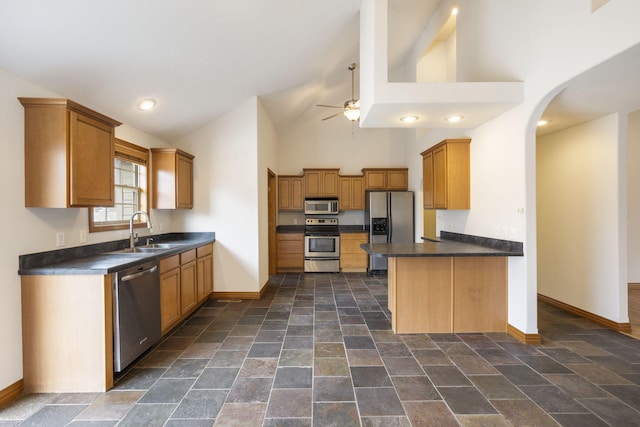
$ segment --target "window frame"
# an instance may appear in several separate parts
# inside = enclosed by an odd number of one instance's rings
[[[145,179],[140,184],[140,201],[146,202],[144,207],[141,202],[139,208],[148,212],[150,206],[149,193],[150,167],[150,155],[148,149],[114,137],[114,158],[136,163],[146,167]],[[94,208],[88,208],[89,224],[89,233],[118,230],[124,230],[129,228],[129,220],[125,221],[103,225],[96,225],[94,221]],[[147,226],[146,217],[139,215],[134,221],[134,228],[142,228]],[[115,163],[114,161],[113,172],[115,174]]]

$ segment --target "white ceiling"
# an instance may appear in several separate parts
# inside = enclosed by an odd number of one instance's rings
[[[278,130],[294,125],[305,113],[325,117],[328,110],[313,106],[318,103],[341,105],[351,94],[348,66],[359,59],[359,10],[361,0],[237,0],[134,0],[89,1],[85,0],[3,0],[0,4],[0,66],[61,95],[169,142],[186,135],[254,96],[259,95]],[[392,0],[394,18],[403,23],[401,35],[393,39],[394,45],[390,47],[391,63],[398,63],[421,31],[430,12],[440,0]],[[136,107],[137,100],[150,96],[159,102],[153,112],[139,112]]]
[[[317,103],[342,105],[351,95],[349,64],[359,60],[359,11],[361,0],[120,0],[98,1],[76,0],[1,0],[0,5],[0,68],[13,72],[52,91],[171,143],[255,96],[259,96],[278,130],[283,131],[310,117],[318,120],[336,111],[315,107]],[[550,105],[546,115],[556,115],[546,132],[625,108],[638,110],[640,53],[636,51],[574,80]],[[413,46],[440,0],[389,0],[389,64],[391,69],[399,65]],[[158,107],[150,112],[137,111],[136,102],[146,96],[158,100]]]

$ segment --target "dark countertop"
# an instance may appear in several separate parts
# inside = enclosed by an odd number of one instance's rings
[[[509,244],[519,242],[510,242],[488,239],[487,245],[481,245],[476,243],[478,238],[474,236],[456,235],[454,240],[441,238],[437,241],[426,240],[422,243],[392,243],[360,244],[361,248],[371,255],[376,255],[388,257],[460,257],[464,256],[468,257],[473,256],[524,256],[521,246],[518,250],[518,245]],[[505,242],[502,248],[496,242]],[[473,243],[466,242],[471,240]]]
[[[170,233],[159,235],[139,237],[140,242],[143,246],[147,238],[153,237],[153,243],[165,243],[180,244],[180,246],[149,253],[123,253],[119,254],[107,253],[127,248],[129,243],[128,239],[116,241],[25,255],[19,256],[19,275],[105,275],[131,267],[141,263],[160,259],[215,242],[215,232],[203,232],[201,233]]]

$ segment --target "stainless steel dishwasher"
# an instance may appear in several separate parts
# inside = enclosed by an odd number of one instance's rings
[[[114,372],[120,372],[161,338],[161,331],[159,274],[157,261],[152,261],[115,273],[113,285],[114,291],[113,297],[114,327]]]

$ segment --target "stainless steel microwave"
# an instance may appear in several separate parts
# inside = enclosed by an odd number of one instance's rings
[[[304,210],[306,215],[330,215],[339,213],[338,204],[338,199],[305,199],[305,208]]]

